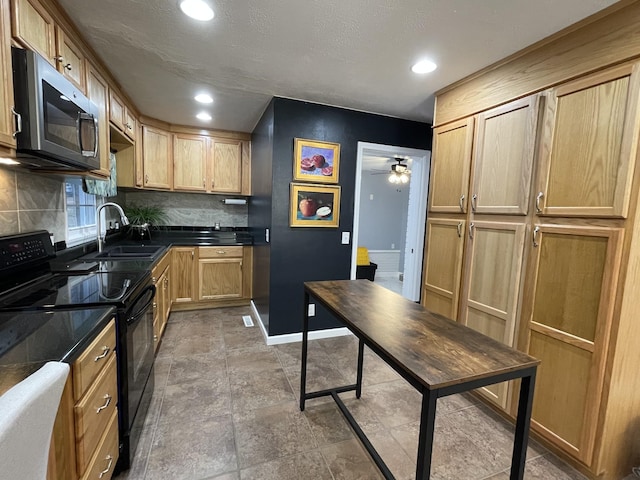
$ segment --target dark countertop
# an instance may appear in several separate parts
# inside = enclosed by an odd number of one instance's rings
[[[70,310],[6,312],[0,312],[0,395],[49,361],[62,361],[71,364],[84,351],[115,314],[115,307],[97,307]]]

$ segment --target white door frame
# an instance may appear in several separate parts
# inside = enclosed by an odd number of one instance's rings
[[[409,215],[408,222],[407,243],[409,243],[409,234],[414,239],[418,239],[413,250],[419,254],[414,255],[415,260],[412,271],[405,272],[402,294],[415,301],[419,300],[422,269],[422,257],[426,219],[426,212],[430,159],[430,151],[364,142],[358,142],[357,155],[355,187],[352,245],[351,280],[356,278],[358,236],[359,224],[360,200],[362,173],[362,159],[366,150],[376,154],[392,156],[403,155],[414,157],[414,161],[421,161],[422,165],[419,185],[421,186],[418,200]],[[413,188],[417,178],[412,178],[410,188]],[[407,279],[407,273],[412,277]]]

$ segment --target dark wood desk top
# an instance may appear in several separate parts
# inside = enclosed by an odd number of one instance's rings
[[[395,363],[425,388],[432,390],[532,367],[538,365],[540,361],[460,324],[428,311],[423,307],[368,280],[339,280],[330,281],[304,282],[306,291],[334,313],[339,318],[357,335],[386,354]]]

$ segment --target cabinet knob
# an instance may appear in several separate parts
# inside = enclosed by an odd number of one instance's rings
[[[71,71],[72,69],[72,65],[68,63],[64,65],[64,69],[68,71]]]
[[[53,60],[59,63],[61,63],[65,60],[64,59],[62,56],[58,55],[59,56],[55,56],[54,55]]]

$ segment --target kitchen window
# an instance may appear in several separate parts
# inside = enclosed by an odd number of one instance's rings
[[[80,244],[96,238],[96,196],[83,191],[81,179],[68,180],[65,184],[65,199],[67,226],[67,245],[72,246]]]

